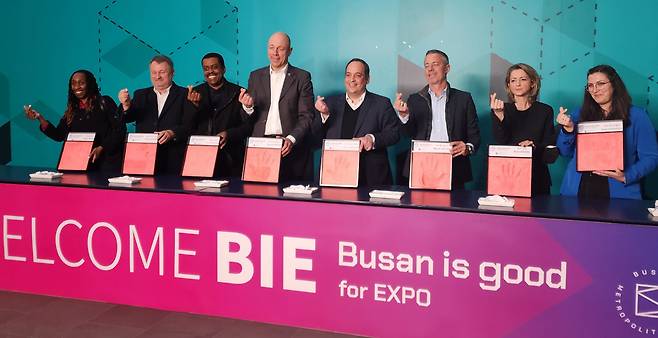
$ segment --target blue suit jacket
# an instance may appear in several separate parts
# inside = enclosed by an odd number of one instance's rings
[[[610,197],[615,198],[641,199],[641,193],[640,180],[658,167],[658,146],[656,140],[656,132],[649,118],[647,111],[640,107],[632,106],[629,113],[630,124],[624,127],[624,172],[626,180],[626,184],[610,178],[608,179],[609,185]],[[561,127],[556,141],[561,155],[571,158],[565,173],[560,191],[562,195],[577,196],[582,174],[576,171],[576,133],[566,133]],[[575,109],[571,115],[572,120],[576,125],[579,121],[580,109]]]

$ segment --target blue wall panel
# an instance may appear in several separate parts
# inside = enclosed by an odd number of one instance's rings
[[[171,56],[175,63],[175,81],[182,86],[201,82],[200,57],[211,50],[223,53],[227,64],[227,78],[244,86],[251,70],[266,65],[266,40],[272,32],[282,30],[291,34],[293,50],[290,62],[312,72],[316,96],[341,92],[344,62],[353,57],[365,58],[371,65],[370,90],[392,98],[398,90],[407,94],[422,87],[422,62],[425,51],[436,47],[450,54],[452,69],[448,79],[452,85],[471,92],[478,108],[485,145],[491,140],[488,95],[491,91],[502,91],[502,74],[509,63],[524,62],[533,65],[543,77],[541,100],[553,106],[576,107],[582,99],[586,70],[597,63],[609,63],[620,71],[637,105],[647,107],[654,123],[658,123],[658,66],[656,62],[658,26],[652,24],[658,3],[648,0],[640,0],[625,4],[610,0],[515,1],[475,0],[458,1],[422,0],[303,1],[211,0],[185,1],[155,0],[133,1],[32,1],[13,2],[0,13],[5,53],[0,54],[0,125],[11,122],[11,165],[55,166],[60,146],[39,133],[36,124],[23,118],[22,105],[30,103],[56,123],[65,108],[68,76],[76,69],[86,68],[97,74],[104,94],[114,97],[120,88],[134,89],[149,86],[147,63],[152,55],[161,53]],[[564,160],[552,167],[555,192],[560,181]],[[478,171],[483,170],[485,154],[482,150],[475,159]],[[477,172],[475,187],[483,188],[483,173]],[[658,190],[653,178],[650,192]]]

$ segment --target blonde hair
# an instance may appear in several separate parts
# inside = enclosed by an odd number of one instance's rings
[[[522,63],[518,63],[509,67],[506,74],[505,83],[505,89],[507,93],[508,97],[511,102],[514,102],[514,96],[511,92],[509,88],[509,84],[512,71],[517,70],[523,70],[528,76],[531,82],[531,87],[529,97],[529,103],[533,103],[536,101],[540,91],[541,84],[541,80],[536,70],[532,67],[526,64]]]

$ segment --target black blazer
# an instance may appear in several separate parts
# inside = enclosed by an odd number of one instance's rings
[[[95,163],[89,163],[88,171],[120,172],[123,150],[122,146],[126,135],[126,129],[119,114],[117,114],[116,103],[108,96],[102,96],[99,101],[99,106],[88,112],[81,109],[75,109],[70,126],[66,121],[66,117],[63,116],[56,127],[49,122],[47,127],[42,131],[45,135],[54,140],[60,142],[65,141],[69,132],[96,132],[95,138],[93,143],[93,147],[102,146],[103,150],[100,157]]]
[[[551,160],[543,158],[546,154],[551,154],[546,152],[546,146],[551,145],[555,145],[555,135],[553,125],[553,109],[549,106],[541,102],[536,101],[525,111],[518,111],[513,103],[505,103],[504,108],[504,118],[502,123],[498,118],[493,111],[491,111],[493,144],[506,145],[518,145],[521,141],[530,140],[534,143],[533,151],[532,174],[532,195],[550,194],[551,179],[549,170],[547,164]]]
[[[446,107],[446,123],[449,141],[460,141],[473,144],[474,152],[480,147],[480,134],[477,115],[474,103],[470,93],[453,88],[448,83]],[[412,139],[423,140],[429,140],[431,134],[432,122],[431,99],[428,92],[429,86],[426,86],[418,92],[410,96],[408,100],[409,118],[408,122],[402,126],[403,133]],[[453,176],[452,180],[453,186],[460,186],[473,179],[469,156],[458,156],[453,159]],[[410,153],[407,157],[403,171],[405,177],[409,177],[409,169]]]
[[[174,139],[158,147],[156,162],[156,173],[175,174],[180,176],[183,158],[188,138],[194,126],[196,111],[194,107],[187,99],[187,89],[172,83],[169,94],[159,117],[158,116],[157,97],[152,87],[139,89],[134,92],[130,108],[123,113],[125,123],[136,122],[136,132],[143,133],[149,133],[167,130],[172,130],[175,134]],[[124,108],[119,104],[119,108],[122,112]]]
[[[283,85],[279,103],[279,110],[282,128],[283,136],[292,135],[296,140],[296,144],[301,143],[306,135],[310,130],[314,112],[313,91],[310,73],[289,64]],[[266,123],[271,101],[270,76],[270,66],[253,71],[250,75],[248,82],[248,91],[254,100],[254,115],[255,122],[252,135],[260,137],[264,135]]]
[[[207,82],[197,86],[193,89],[201,94],[201,98],[199,106],[196,110],[196,121],[193,135],[208,135],[213,136],[226,130],[228,139],[224,148],[220,151],[215,170],[215,175],[224,177],[229,176],[241,176],[245,147],[245,140],[251,134],[253,127],[251,120],[242,109],[242,106],[238,99],[241,87],[225,80],[220,90],[225,92],[230,99],[223,106],[217,107],[211,107],[210,97],[211,89]]]
[[[371,133],[375,138],[374,150],[361,153],[359,183],[371,186],[392,184],[392,179],[387,152],[387,147],[397,143],[399,139],[400,122],[388,98],[367,91],[364,100],[360,107],[359,113],[352,137],[362,137]],[[322,124],[319,112],[314,122],[313,132],[317,132],[320,139],[341,139],[343,118],[345,112],[346,98],[345,94],[328,97],[325,101],[331,112],[326,122]]]

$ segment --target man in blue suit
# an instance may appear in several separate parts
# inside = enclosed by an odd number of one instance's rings
[[[359,184],[368,186],[387,185],[393,184],[386,148],[398,142],[400,122],[388,98],[367,91],[366,86],[369,82],[369,66],[364,60],[356,58],[348,62],[345,69],[345,83],[346,93],[325,98],[318,96],[315,106],[320,116],[314,120],[314,131],[319,138],[336,139],[359,139],[361,144],[361,156],[360,163]]]

